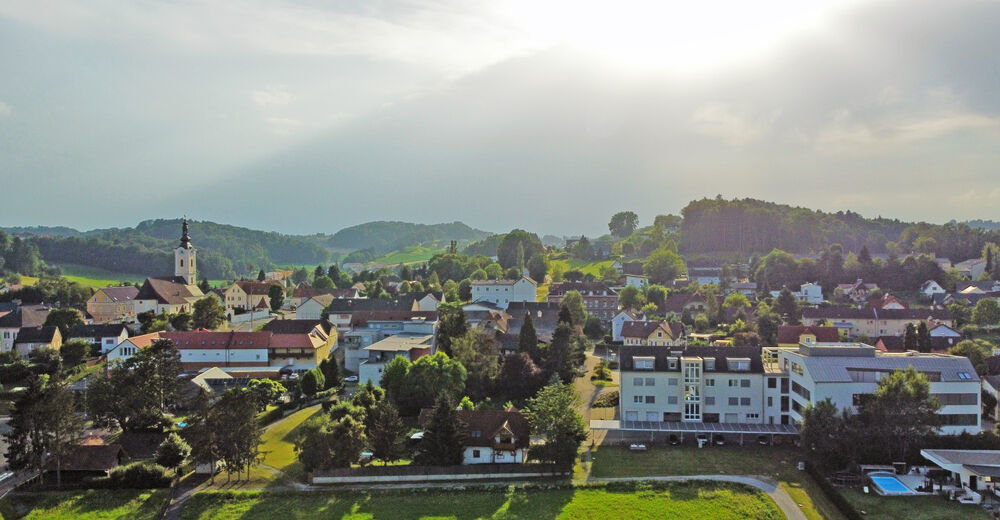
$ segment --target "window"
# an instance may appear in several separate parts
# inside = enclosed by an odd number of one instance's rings
[[[674,405],[678,404],[678,397],[676,396],[668,396],[668,404]]]
[[[735,397],[729,397],[728,400],[728,405],[731,406],[738,406],[739,404],[739,398]]]
[[[767,398],[767,406],[769,407],[773,407],[773,397],[769,396]]]
[[[473,458],[480,458],[481,454],[481,451],[477,449],[475,450],[473,450]]]
[[[740,406],[750,406],[752,400],[748,397],[742,397],[744,398],[740,398]]]
[[[796,382],[792,381],[792,392],[793,392],[801,396],[807,400],[811,400],[811,392],[807,389],[803,387]]]
[[[715,379],[706,379],[705,382],[705,386],[708,387],[714,387],[715,385]]]
[[[759,414],[757,413],[749,413],[745,414],[746,421],[754,421],[759,420]]]
[[[739,380],[735,379],[729,379],[728,382],[728,386],[731,388],[738,387],[739,385]]]
[[[649,395],[647,396],[645,396],[645,403],[648,404],[655,404],[655,396]]]
[[[731,370],[745,372],[750,370],[750,360],[746,358],[734,358],[728,360],[729,365]]]
[[[704,359],[704,369],[707,371],[714,371],[715,369],[715,360],[714,358]]]
[[[654,370],[654,357],[634,357],[635,370]]]
[[[676,378],[672,378],[668,379],[668,386],[678,386],[678,379]]]
[[[741,379],[740,384],[741,388],[749,388],[751,385],[751,380],[749,379]]]
[[[633,380],[633,386],[643,386],[643,383],[644,379],[640,377],[634,377]]]
[[[655,386],[655,379],[651,377],[648,377],[644,379],[644,385],[647,386]]]
[[[633,402],[639,404],[643,403],[643,396],[635,395],[637,396],[633,396]]]
[[[677,363],[676,359],[671,358],[669,361],[669,369],[671,369],[672,370],[677,368]]]
[[[775,389],[777,386],[776,382],[777,382],[776,378],[767,378],[767,387],[771,389]]]
[[[470,432],[470,436],[474,438],[479,438],[481,435],[481,431],[479,430],[473,430]]]
[[[705,399],[705,404],[708,406],[714,406],[715,404],[715,397],[713,396],[706,396]]]
[[[971,374],[968,372],[963,372],[965,371],[961,372],[958,372],[957,374],[960,380],[967,380],[971,379]]]

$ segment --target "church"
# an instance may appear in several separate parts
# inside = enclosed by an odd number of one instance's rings
[[[134,299],[134,312],[133,316],[146,311],[153,311],[157,314],[163,313],[174,314],[182,312],[192,312],[194,303],[205,296],[197,284],[196,268],[197,250],[192,244],[186,219],[182,223],[182,231],[179,245],[174,250],[174,277],[153,277],[147,278]]]

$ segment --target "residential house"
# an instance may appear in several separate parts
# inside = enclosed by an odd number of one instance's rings
[[[22,305],[0,317],[0,351],[6,352],[13,349],[15,341],[20,330],[25,327],[41,327],[46,320],[51,309],[48,305],[41,304],[35,305]]]
[[[186,370],[197,370],[202,368],[219,367],[225,370],[232,368],[274,369],[261,371],[268,372],[280,369],[295,372],[314,368],[330,355],[331,344],[318,334],[275,334],[266,331],[252,332],[221,332],[198,330],[182,332],[160,332],[160,338],[174,341],[180,354],[182,364]]]
[[[476,280],[471,282],[472,302],[487,302],[505,310],[511,302],[530,302],[537,301],[537,282],[528,277],[522,277],[517,280]]]
[[[986,294],[1000,292],[1000,281],[988,280],[983,281],[974,281],[958,282],[956,285],[956,292],[962,294]]]
[[[904,342],[904,338],[900,336],[883,336],[876,339],[874,346],[877,350],[884,352],[905,352]],[[960,338],[950,337],[931,337],[931,352],[938,353],[946,353],[960,341]]]
[[[907,352],[903,353],[881,353],[874,346],[857,343],[817,343],[809,345],[803,344],[796,349],[777,349],[778,364],[789,377],[791,389],[791,418],[797,425],[802,419],[802,414],[807,407],[829,398],[838,408],[854,411],[865,395],[871,395],[877,387],[878,381],[895,371],[911,367],[928,377],[931,394],[937,397],[942,406],[937,412],[940,420],[940,431],[945,434],[977,433],[981,430],[980,411],[980,379],[968,358],[943,354]]]
[[[947,292],[937,281],[933,280],[926,280],[921,286],[919,290],[922,296],[929,299],[933,298],[936,294],[944,294]]]
[[[363,348],[367,356],[362,358],[359,367],[359,382],[364,383],[370,381],[376,385],[380,384],[382,373],[386,365],[395,357],[402,357],[412,362],[423,356],[432,355],[434,348],[435,338],[434,334],[406,333],[401,333],[385,338]]]
[[[565,282],[561,283],[553,283],[550,287],[546,301],[560,303],[567,292],[576,291],[580,293],[585,307],[588,313],[596,316],[606,322],[610,321],[618,311],[618,294],[604,283],[598,282]]]
[[[1000,451],[994,450],[961,450],[939,449],[921,449],[920,455],[946,472],[957,482],[962,491],[955,498],[959,504],[980,504],[984,495],[995,496],[997,475],[1000,475]],[[975,508],[975,505],[958,505],[954,507]],[[966,492],[971,490],[975,495]]]
[[[139,292],[139,288],[131,285],[126,286],[99,288],[94,293],[87,301],[86,306],[87,313],[96,324],[111,323],[129,323],[135,321],[135,300]]]
[[[513,302],[508,306],[506,311],[509,316],[507,323],[507,332],[511,334],[518,334],[525,320],[525,315],[530,315],[534,329],[539,337],[553,333],[557,325],[560,308],[560,304],[556,302],[543,302],[532,301],[528,302]]]
[[[237,281],[224,291],[224,302],[227,313],[232,314],[244,312],[250,309],[257,309],[263,301],[266,306],[270,307],[269,292],[271,287],[276,285],[280,287],[280,282],[270,280],[266,281]]]
[[[986,265],[985,259],[978,258],[974,258],[954,264],[954,268],[962,278],[969,280],[977,280],[985,273]]]
[[[623,323],[621,333],[623,344],[627,346],[645,345],[652,346],[673,346],[680,345],[683,339],[683,325],[677,322],[628,321]]]
[[[717,285],[721,285],[722,269],[721,267],[692,267],[688,266],[687,273],[688,280],[694,281],[701,285],[710,284]]]
[[[638,421],[660,423],[703,423],[788,424],[788,412],[782,412],[782,387],[787,405],[787,384],[779,384],[787,375],[765,370],[760,347],[710,347],[688,346],[679,349],[649,346],[623,346],[620,351],[620,405],[623,427],[629,429]],[[688,429],[695,432],[699,424],[694,424]]]
[[[128,455],[120,444],[85,444],[76,447],[65,457],[61,460],[58,468],[63,483],[78,483],[90,479],[108,476],[113,469],[125,463],[128,459]],[[46,464],[44,469],[47,481],[54,481],[57,468],[55,460],[50,457]]]
[[[80,339],[88,342],[93,345],[93,351],[105,354],[123,341],[128,338],[129,332],[126,326],[120,323],[115,324],[111,323],[106,324],[90,325],[77,325],[70,328],[67,334],[66,340]]]
[[[889,293],[887,293],[879,298],[873,299],[868,302],[869,307],[872,308],[881,310],[902,309],[909,309],[909,305],[904,301]]]
[[[939,323],[944,323],[950,326],[955,325],[951,313],[946,310],[928,309],[892,309],[886,310],[867,308],[859,308],[836,306],[804,309],[802,320],[805,325],[819,325],[829,321],[835,327],[844,331],[850,337],[856,337],[865,336],[871,338],[876,338],[882,336],[902,336],[908,323],[917,326],[922,321],[934,320]]]
[[[127,338],[105,353],[108,364],[117,363],[122,363],[143,349],[147,348],[160,338],[160,332],[151,333]]]
[[[295,311],[296,320],[321,320],[324,312],[331,304],[335,298],[333,295],[324,293],[307,298],[298,305]]]
[[[778,347],[795,347],[800,344],[825,343],[830,343],[840,341],[839,334],[837,327],[828,326],[782,325],[778,327],[777,339]]]
[[[466,323],[471,327],[476,327],[490,331],[496,331],[500,333],[506,332],[510,315],[503,309],[489,302],[483,301],[463,305],[462,309],[465,316]]]
[[[869,300],[870,295],[874,290],[878,289],[878,285],[873,283],[865,283],[862,279],[858,279],[854,283],[846,284],[838,284],[836,290],[841,292],[852,301],[857,304],[862,304]]]
[[[637,321],[646,321],[646,317],[640,313],[632,309],[624,309],[614,316],[611,321],[612,342],[623,342],[622,329],[625,323]]]
[[[298,287],[292,291],[286,299],[286,303],[293,308],[300,306],[303,301],[316,296],[325,294],[330,295],[335,299],[354,298],[361,298],[360,291],[355,287],[351,287],[342,289],[338,288],[319,289],[308,287]]]
[[[387,337],[403,333],[431,335],[436,335],[438,323],[438,316],[436,312],[414,311],[365,311],[353,313],[348,327],[343,336],[344,358],[344,367],[349,371],[358,372],[362,359],[368,358],[364,348]]]
[[[26,359],[31,351],[43,348],[49,348],[55,350],[60,350],[62,343],[62,336],[58,328],[54,326],[42,326],[40,327],[22,327],[19,331],[13,344],[13,350],[17,352],[22,358]]]
[[[748,281],[736,281],[729,284],[728,289],[729,293],[737,293],[747,297],[752,297],[757,294],[758,286],[756,282]]]
[[[332,299],[328,305],[330,322],[337,327],[339,331],[343,332],[349,329],[352,319],[352,315],[357,312],[379,311],[432,312],[436,310],[440,300],[433,293],[425,292],[423,293],[409,293],[392,299],[382,298]],[[296,315],[300,319],[319,319],[319,314],[313,318]]]
[[[466,438],[463,443],[463,464],[483,464],[522,463],[526,462],[528,449],[530,445],[530,426],[526,418],[513,408],[504,411],[470,410],[458,410],[459,418],[466,426]],[[425,428],[431,419],[432,409],[422,409],[418,421]]]
[[[929,330],[929,334],[932,338],[935,337],[962,338],[962,334],[954,328],[944,323],[928,322]]]
[[[625,274],[625,286],[629,286],[634,287],[638,289],[643,290],[649,286],[649,280],[647,276],[643,275]]]

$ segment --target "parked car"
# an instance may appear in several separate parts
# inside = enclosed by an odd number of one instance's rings
[[[359,377],[356,375],[351,375],[353,376],[348,376],[344,378],[345,382],[355,383],[359,381]]]

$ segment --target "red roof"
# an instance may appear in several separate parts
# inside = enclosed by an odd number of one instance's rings
[[[836,327],[828,326],[799,326],[783,325],[778,327],[778,344],[798,344],[803,334],[811,334],[815,336],[817,342],[836,342],[840,341],[839,334]]]
[[[187,331],[183,332],[160,332],[161,337],[173,341],[179,349],[187,349],[202,348],[206,349],[221,348],[236,349],[243,348],[248,349],[269,347],[272,335],[270,332],[223,332],[201,331]]]

